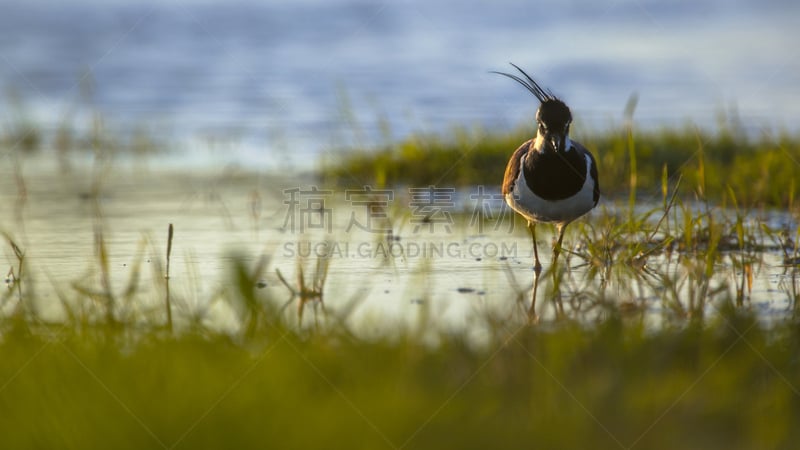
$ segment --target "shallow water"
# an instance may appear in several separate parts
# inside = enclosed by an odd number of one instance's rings
[[[220,289],[232,288],[232,265],[237,258],[253,271],[262,257],[269,262],[258,276],[257,297],[286,305],[287,320],[297,321],[297,301],[276,274],[280,271],[293,290],[298,290],[298,263],[303,267],[307,287],[313,284],[314,265],[321,260],[329,262],[322,303],[308,302],[303,323],[308,325],[328,314],[347,319],[353,328],[367,334],[383,331],[387,326],[416,327],[423,323],[452,328],[472,327],[491,316],[513,324],[525,320],[533,281],[532,252],[527,230],[487,192],[472,198],[454,190],[372,190],[372,210],[363,202],[363,191],[326,191],[305,180],[231,170],[190,174],[149,170],[145,167],[65,173],[39,165],[19,168],[20,179],[6,169],[0,178],[0,227],[25,251],[26,269],[23,298],[36,298],[35,312],[46,320],[63,320],[63,301],[78,311],[101,311],[103,287],[96,248],[101,234],[108,254],[111,289],[118,300],[117,313],[153,323],[164,321],[164,271],[168,224],[175,226],[170,273],[170,293],[177,324],[192,318],[213,329],[238,330],[241,307],[221,301]],[[690,279],[685,256],[674,252],[648,258],[646,273],[633,270],[623,261],[615,261],[610,272],[599,275],[579,256],[566,254],[569,270],[556,295],[546,269],[537,290],[537,315],[543,324],[561,316],[587,323],[617,312],[656,325],[684,317],[702,276]],[[785,267],[778,249],[759,253],[751,265],[754,279],[741,307],[753,309],[766,322],[792,315],[800,284],[797,267]],[[712,317],[724,298],[735,297],[735,287],[743,277],[733,252],[715,265],[708,290],[723,286],[703,308]],[[566,248],[582,254],[579,227],[615,205],[608,201],[566,234]],[[547,270],[550,256],[548,226],[541,226],[539,250]],[[17,265],[11,246],[3,242],[0,264],[4,271]],[[17,305],[17,292],[7,290],[2,310],[9,314]],[[141,265],[130,304],[121,301],[136,272],[137,259]],[[675,293],[664,293],[664,279],[675,280]],[[768,217],[776,223],[792,219],[777,212]]]

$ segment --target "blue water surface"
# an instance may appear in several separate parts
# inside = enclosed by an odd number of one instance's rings
[[[187,142],[180,158],[200,165],[232,160],[244,164],[309,166],[341,145],[372,145],[420,131],[442,133],[457,125],[507,129],[529,122],[538,104],[521,86],[488,71],[511,70],[509,60],[519,64],[572,107],[578,130],[604,129],[620,124],[626,102],[634,92],[639,96],[635,118],[642,128],[681,125],[690,122],[709,129],[717,126],[722,115],[751,131],[798,130],[800,102],[799,2],[790,1],[677,1],[623,0],[607,2],[584,0],[538,2],[515,0],[361,0],[235,1],[161,0],[0,1],[0,84],[4,90],[0,106],[0,123],[9,124],[24,120],[52,130],[65,123],[86,127],[93,111],[102,114],[104,126],[121,131],[140,127]],[[196,152],[196,146],[221,139],[237,143],[217,152]]]

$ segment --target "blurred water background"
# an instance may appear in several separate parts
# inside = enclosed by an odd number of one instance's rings
[[[0,1],[0,121],[4,126],[25,120],[48,132],[61,126],[86,127],[92,114],[100,113],[106,128],[124,133],[137,128],[172,139],[177,151],[162,163],[205,167],[231,162],[255,168],[311,168],[319,156],[343,146],[379,144],[417,132],[443,133],[458,125],[499,129],[516,127],[533,116],[537,103],[522,87],[487,71],[510,70],[509,61],[517,63],[569,103],[582,129],[605,129],[621,122],[626,101],[635,92],[640,95],[635,120],[643,127],[694,125],[713,129],[722,119],[735,122],[751,133],[788,130],[796,133],[800,117],[799,2],[785,0],[751,1],[716,0],[659,2],[646,0],[533,2],[529,1],[333,0],[266,1],[131,0]],[[228,143],[215,150],[215,141]]]

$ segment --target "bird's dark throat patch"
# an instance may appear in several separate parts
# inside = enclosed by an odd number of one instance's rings
[[[587,170],[586,161],[580,151],[571,150],[565,152],[545,151],[541,152],[530,151],[526,156],[523,168],[523,172],[526,183],[533,193],[546,200],[562,200],[577,194],[586,182]]]

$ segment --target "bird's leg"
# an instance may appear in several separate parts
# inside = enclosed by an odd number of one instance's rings
[[[536,312],[536,304],[537,294],[539,282],[539,274],[537,271],[534,275],[533,287],[531,295],[531,301],[530,306],[527,313],[528,317],[528,323],[532,325],[537,324],[539,320],[539,316]]]
[[[568,224],[565,223],[557,225],[558,236],[557,241],[553,249],[553,266],[555,267],[557,259],[560,253],[563,238],[565,229]]]
[[[537,276],[541,273],[542,267],[539,260],[535,232],[536,223],[532,221],[528,221],[528,226],[531,236],[533,242],[534,258],[534,271]]]
[[[553,258],[551,266],[552,266],[551,270],[553,275],[553,281],[554,297],[557,317],[559,315],[559,311],[563,316],[563,305],[560,298],[560,279],[557,268],[557,260],[560,253],[565,228],[566,228],[567,223],[557,224],[558,238],[553,250]]]
[[[540,274],[542,269],[538,256],[538,252],[535,234],[536,223],[529,220],[528,225],[533,243],[534,255],[534,282],[531,297],[531,304],[528,313],[529,324],[533,324],[538,323],[538,316],[536,313],[536,300]]]

